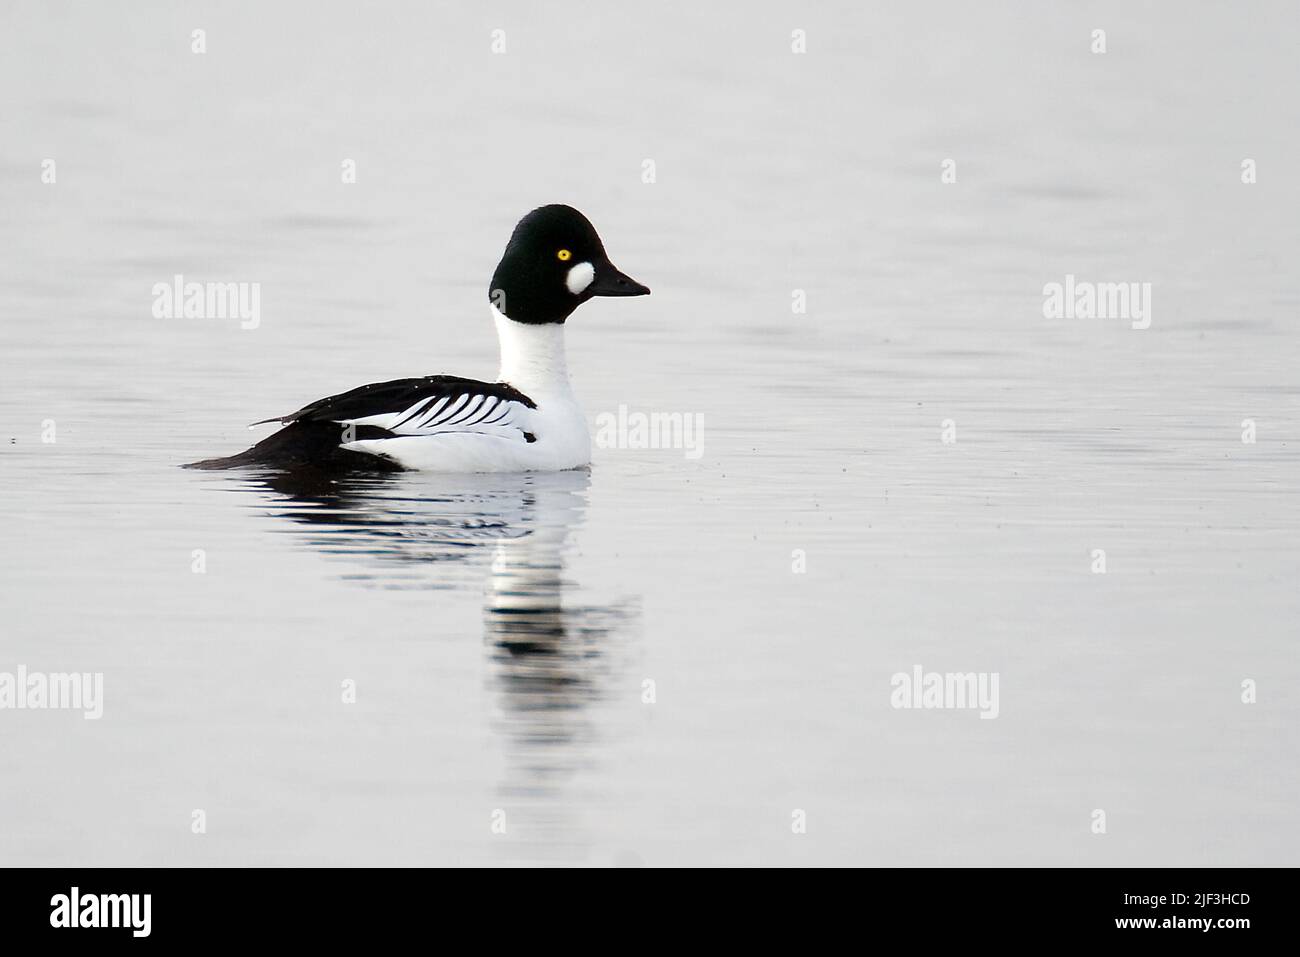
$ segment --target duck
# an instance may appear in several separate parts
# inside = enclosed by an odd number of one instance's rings
[[[499,343],[501,364],[495,382],[449,375],[434,375],[369,384],[312,402],[293,413],[255,422],[251,427],[275,423],[282,428],[242,453],[190,463],[184,467],[209,470],[247,467],[379,471],[427,471],[460,473],[558,471],[587,467],[591,460],[591,441],[585,416],[572,387],[566,362],[565,323],[575,310],[592,298],[645,296],[651,290],[613,266],[598,233],[587,217],[571,206],[556,203],[533,209],[516,224],[489,285],[488,305]]]

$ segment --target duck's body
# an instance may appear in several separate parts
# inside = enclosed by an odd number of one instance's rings
[[[412,380],[379,403],[370,403],[360,396],[351,418],[341,419],[337,410],[328,414],[333,421],[360,429],[354,441],[340,444],[343,449],[380,457],[408,469],[449,472],[556,471],[589,465],[591,445],[586,419],[572,389],[566,369],[563,324],[528,325],[510,320],[491,307],[503,355],[500,373],[494,384],[440,376],[424,380]]]
[[[596,295],[642,295],[650,292],[612,267],[591,224],[571,207],[549,206],[533,211],[519,223],[494,277],[489,296],[502,356],[498,380],[492,383],[452,376],[430,376],[372,384],[314,402],[290,415],[264,421],[283,423],[283,429],[239,455],[193,463],[192,467],[213,469],[245,466],[404,469],[450,472],[560,471],[589,465],[591,446],[586,419],[569,382],[564,343],[565,320],[577,305]]]

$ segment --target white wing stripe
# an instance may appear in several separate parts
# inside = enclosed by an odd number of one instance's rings
[[[431,400],[426,403],[411,416],[412,419],[416,415],[427,414],[428,417],[436,416],[441,408],[447,404],[449,397],[445,397],[435,400]],[[397,424],[397,428],[407,423],[405,419]]]
[[[462,424],[471,417],[476,409],[483,403],[484,396],[478,395],[471,398],[461,414],[455,418],[443,423],[447,425]]]
[[[471,421],[476,423],[481,422],[489,414],[499,401],[496,396],[488,396],[480,408],[477,415]]]
[[[435,399],[421,399],[400,411],[380,413],[358,418],[337,420],[342,424],[371,425],[388,430],[398,436],[424,436],[463,433],[491,435],[521,441],[524,432],[531,431],[531,411],[525,404],[506,398],[476,393],[462,393]]]
[[[419,427],[422,429],[445,421],[462,408],[469,400],[470,396],[462,394],[449,401],[445,407],[436,413],[425,418]]]
[[[433,398],[417,403],[404,413],[401,413],[401,417],[394,427],[400,426],[406,423],[410,419],[420,414],[430,406],[434,402]]]

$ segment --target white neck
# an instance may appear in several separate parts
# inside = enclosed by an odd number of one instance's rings
[[[536,393],[549,394],[570,392],[564,341],[564,323],[530,324],[511,320],[490,304],[498,335],[501,358],[499,379],[529,395]]]

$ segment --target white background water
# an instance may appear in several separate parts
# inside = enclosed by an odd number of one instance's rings
[[[0,670],[104,672],[105,714],[0,710],[0,863],[55,865],[562,863],[603,864],[1295,864],[1296,854],[1300,386],[1296,16],[1288,2],[1190,10],[1180,4],[552,4],[9,4],[0,7]],[[175,466],[249,445],[245,424],[368,381],[443,372],[491,377],[497,356],[484,305],[488,278],[517,217],[544,202],[570,202],[592,217],[614,260],[655,294],[587,304],[569,322],[571,371],[590,416],[628,408],[704,416],[703,457],[672,450],[598,449],[589,475],[468,477],[409,475],[321,491]],[[890,708],[890,676],[923,668],[1000,674],[1000,716]],[[153,319],[151,287],[179,273],[194,281],[261,282],[262,321]],[[1152,321],[1044,319],[1042,288],[1065,278],[1152,283]],[[807,290],[808,313],[791,314],[791,290]],[[207,30],[207,53],[190,53],[192,29]],[[808,53],[790,53],[794,28],[807,30]],[[1108,53],[1090,53],[1093,29],[1106,29]],[[1240,702],[1243,679],[1258,682],[1258,703]]]

